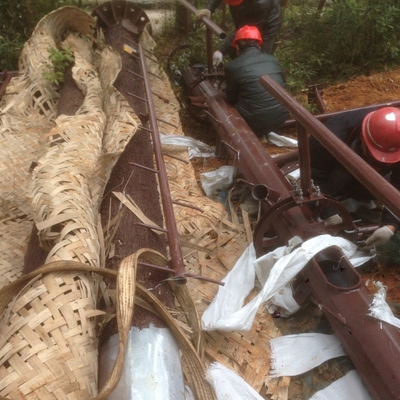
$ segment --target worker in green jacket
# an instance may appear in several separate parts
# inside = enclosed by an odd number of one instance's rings
[[[238,56],[225,66],[226,88],[225,90],[227,102],[233,104],[237,110],[257,136],[262,137],[272,131],[276,131],[289,118],[289,113],[259,82],[261,76],[268,75],[284,88],[285,86],[285,78],[281,67],[276,57],[272,55],[261,52],[260,47],[262,43],[261,35],[258,29],[254,26],[245,26],[238,30],[233,41],[233,45],[237,50]]]

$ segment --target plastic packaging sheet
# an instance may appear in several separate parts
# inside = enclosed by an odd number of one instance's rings
[[[298,141],[294,139],[280,135],[277,134],[273,132],[271,132],[266,136],[267,140],[279,147],[298,147]]]
[[[151,325],[149,328],[139,329],[134,327],[130,330],[126,355],[123,372],[119,383],[113,393],[106,398],[110,400],[185,400],[185,389],[178,345],[168,328],[158,328]],[[100,357],[99,383],[102,384],[109,375],[118,353],[118,333],[109,338],[101,350]]]
[[[315,393],[309,400],[372,400],[373,398],[369,393],[356,370],[352,370],[346,374],[346,375],[332,383],[332,384],[322,390]]]
[[[200,174],[200,178],[202,185],[204,191],[208,197],[212,197],[218,190],[222,190],[227,188],[233,183],[233,179],[236,169],[232,166],[223,166],[215,170]]]
[[[263,398],[243,379],[234,371],[229,369],[214,361],[210,366],[206,372],[205,378],[212,386],[216,394],[218,400],[263,400]]]
[[[161,134],[161,145],[173,145],[177,146],[186,147],[189,149],[189,159],[196,157],[215,157],[215,152],[213,148],[202,142],[186,136],[174,135],[165,135]]]
[[[316,253],[330,246],[335,245],[339,247],[354,266],[359,266],[372,257],[359,254],[356,245],[345,239],[328,235],[320,235],[302,243],[300,247],[295,247],[298,242],[293,239],[293,243],[279,248],[255,260],[254,245],[250,245],[239,259],[233,268],[224,279],[225,286],[220,286],[215,297],[203,314],[202,319],[203,330],[221,330],[225,331],[244,330],[250,330],[259,306],[274,296],[290,282]],[[243,305],[247,296],[254,286],[254,276],[255,272],[262,285],[260,293],[245,305]]]
[[[271,367],[270,376],[274,378],[284,376],[296,376],[311,370],[326,361],[330,359],[346,355],[346,353],[340,341],[335,335],[331,335],[318,333],[306,333],[302,334],[286,335],[285,336],[274,338],[270,340],[271,350]]]
[[[378,288],[378,292],[374,296],[374,298],[370,307],[370,315],[379,320],[384,321],[399,328],[400,328],[400,320],[394,316],[392,311],[386,301],[386,290],[381,282],[376,282],[374,283]]]

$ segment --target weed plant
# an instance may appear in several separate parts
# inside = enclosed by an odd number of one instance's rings
[[[43,74],[46,79],[51,82],[58,86],[64,81],[64,74],[65,70],[74,60],[74,56],[72,51],[69,46],[65,46],[65,48],[60,49],[52,47],[53,48],[48,49],[49,59],[51,63],[48,67],[48,71],[44,71]]]
[[[40,19],[50,12],[60,7],[70,5],[82,8],[82,0],[12,0],[0,0],[0,71],[5,70],[18,70],[18,60],[25,41],[30,38],[33,31]]]
[[[388,69],[400,63],[400,3],[396,0],[335,0],[325,4],[322,10],[318,10],[316,0],[298,1],[292,0],[288,7],[283,9],[283,19],[275,54],[281,62],[286,74],[288,88],[295,93],[310,83],[332,83],[348,79],[353,76],[363,74],[369,75],[373,71]]]
[[[287,89],[295,96],[311,84],[334,84],[360,74],[368,74],[397,66],[400,62],[400,2],[396,0],[327,0],[322,10],[318,9],[319,0],[290,0],[286,7],[282,7],[282,25],[278,35],[274,54],[279,60],[285,72]],[[199,22],[193,22],[191,33],[184,36],[183,42],[188,44],[180,56],[175,58],[177,66],[183,68],[196,62],[205,62],[205,36],[204,29]],[[211,19],[228,32],[234,29],[228,10],[216,9]],[[182,32],[170,30],[165,37],[170,40],[173,35],[182,35]],[[202,0],[197,5],[198,10],[203,8],[206,2]],[[214,37],[214,50],[218,45],[218,39]],[[171,24],[168,29],[175,25]]]

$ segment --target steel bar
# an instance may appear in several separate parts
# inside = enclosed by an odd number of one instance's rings
[[[391,102],[376,104],[347,110],[333,112],[329,112],[313,115],[316,119],[322,122],[334,116],[341,115],[354,111],[363,109],[373,111],[380,108],[388,106],[395,107],[400,107],[400,100]],[[295,127],[297,122],[296,119],[289,119],[283,124],[282,129]]]
[[[264,149],[259,140],[234,107],[226,103],[223,93],[215,89],[210,81],[200,79],[193,69],[188,69],[183,76],[190,86],[196,79],[198,84],[192,87],[195,96],[204,96],[210,116],[210,120],[217,131],[225,150],[235,159],[235,165],[242,173],[246,181],[253,185],[261,184],[266,187],[269,194],[279,193],[280,201],[292,198],[292,187],[272,158]],[[301,232],[303,227],[307,226],[310,222],[310,216],[306,207],[302,209],[294,207],[285,211],[286,218],[273,218],[271,223],[282,243],[286,242]],[[268,201],[262,202],[264,208],[268,208]],[[273,198],[267,197],[270,204],[275,202]]]
[[[341,341],[347,353],[374,399],[391,400],[400,399],[400,377],[399,370],[400,348],[400,330],[395,326],[370,316],[370,307],[373,301],[373,296],[363,282],[361,277],[349,261],[343,254],[340,248],[332,246],[320,252],[308,262],[299,275],[294,283],[295,290],[294,295],[301,306],[307,298],[307,293],[311,294],[329,322],[336,335]]]
[[[138,45],[141,61],[141,65],[144,78],[148,109],[150,125],[152,129],[152,135],[156,164],[159,172],[157,176],[158,176],[161,194],[161,200],[163,208],[166,226],[168,233],[167,237],[168,241],[172,267],[177,275],[184,274],[185,270],[182,252],[179,241],[179,237],[175,221],[174,213],[169,185],[168,178],[163,158],[162,148],[154,106],[149,82],[147,78],[147,69],[143,52],[141,45]],[[185,283],[183,279],[181,283]]]
[[[400,193],[386,180],[342,141],[337,137],[306,109],[291,97],[289,93],[268,76],[265,75],[260,78],[260,83],[289,110],[296,120],[316,138],[339,162],[381,202],[396,216],[400,219]]]
[[[226,34],[223,30],[210,19],[203,16],[202,20],[206,27],[210,29],[213,33],[221,39],[225,39],[227,35]],[[192,4],[185,0],[178,0],[178,2],[184,6],[189,11],[195,15],[198,10],[198,9],[192,5]]]

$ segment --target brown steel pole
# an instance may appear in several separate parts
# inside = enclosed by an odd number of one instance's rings
[[[185,270],[184,262],[181,248],[179,240],[179,236],[175,220],[167,174],[162,153],[162,148],[157,121],[154,110],[154,103],[153,103],[151,90],[147,78],[147,69],[143,52],[141,45],[138,45],[142,70],[145,83],[145,88],[149,112],[149,120],[152,130],[152,135],[155,159],[158,170],[158,176],[161,194],[161,198],[164,214],[166,227],[168,231],[168,241],[172,267],[176,274],[176,277],[184,276]],[[179,283],[185,283],[184,279]]]
[[[221,28],[210,19],[206,17],[202,17],[202,21],[206,26],[208,28],[217,36],[221,39],[225,39],[227,35],[226,34]],[[197,8],[192,5],[192,4],[185,0],[176,0],[181,4],[188,10],[195,15],[198,10]]]
[[[284,106],[289,110],[296,120],[316,138],[339,162],[380,201],[398,218],[400,218],[400,193],[387,181],[368,164],[327,128],[306,109],[291,97],[288,92],[267,75],[260,77],[260,84],[267,89]]]
[[[328,112],[314,115],[314,117],[320,121],[325,121],[331,117],[339,115],[343,115],[357,110],[366,110],[373,111],[383,107],[400,107],[400,101],[395,101],[391,102],[383,103],[356,108],[350,110],[346,110],[333,112]],[[295,127],[297,123],[296,119],[289,119],[283,124],[282,129]]]
[[[221,143],[234,160],[236,165],[251,186],[264,185],[264,190],[267,194],[266,201],[262,203],[265,208],[269,208],[273,205],[292,198],[291,192],[293,188],[273,159],[265,150],[257,137],[234,107],[226,103],[223,93],[215,89],[210,81],[204,80],[193,88],[193,95],[198,96],[204,96],[204,100],[208,107],[207,111],[211,121],[218,133]],[[309,226],[309,218],[306,208],[294,207],[286,212],[287,218],[275,218],[272,223],[278,237],[284,242],[299,234],[299,227]],[[194,74],[193,69],[189,69],[185,72],[184,79],[190,85],[199,77]]]

